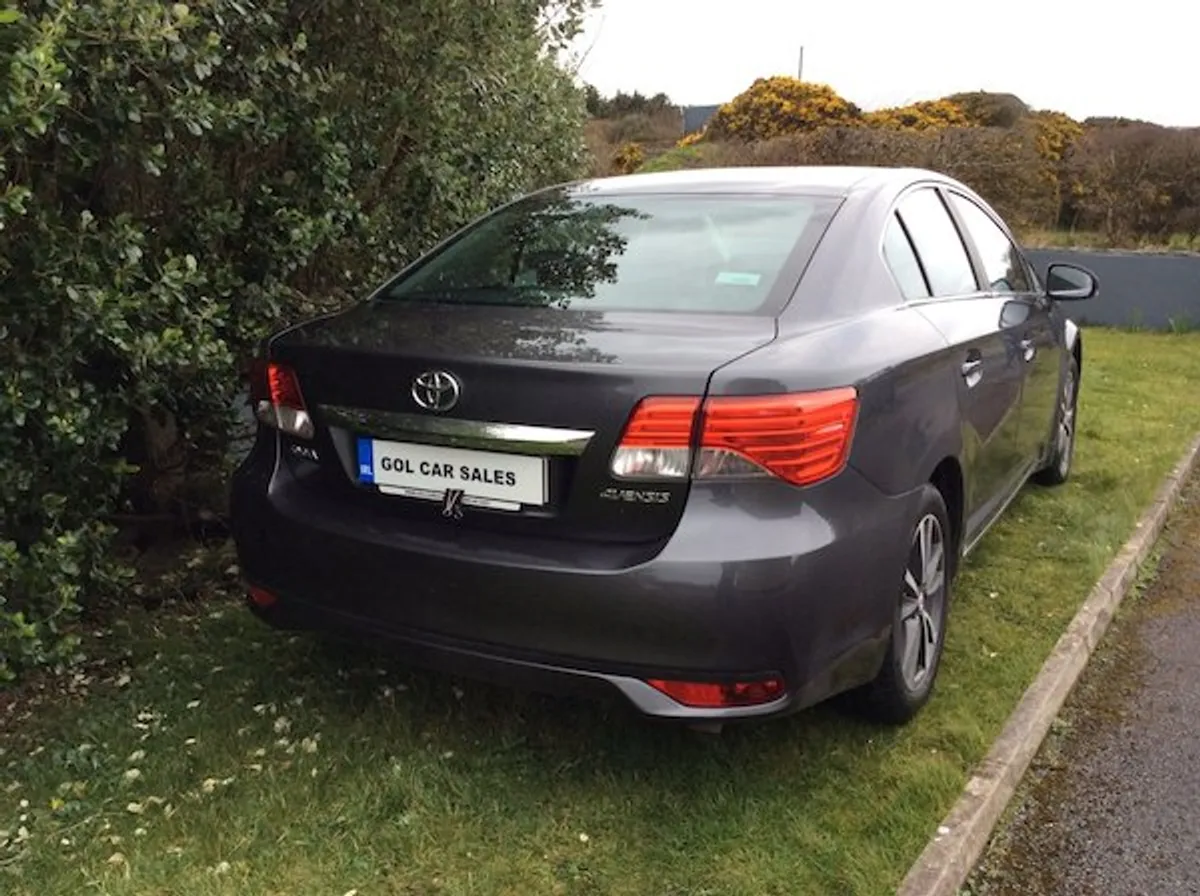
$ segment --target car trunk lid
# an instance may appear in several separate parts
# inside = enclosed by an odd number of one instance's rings
[[[587,540],[644,541],[669,537],[682,513],[688,482],[632,483],[613,478],[608,465],[637,401],[649,395],[704,395],[712,371],[774,340],[775,318],[766,315],[615,312],[570,309],[373,301],[283,333],[270,344],[270,357],[293,368],[317,430],[308,452],[292,437],[283,456],[298,477],[348,501],[365,501],[396,522],[442,520],[448,525]],[[439,411],[437,399],[453,393],[453,405]]]

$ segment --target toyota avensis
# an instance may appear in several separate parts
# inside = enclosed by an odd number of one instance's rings
[[[1097,280],[1084,269],[1055,263],[1041,280],[992,208],[962,184],[925,170],[819,167],[708,170],[600,179],[539,191],[495,210],[436,247],[353,308],[281,331],[266,341],[254,369],[251,398],[259,424],[255,446],[234,477],[232,500],[235,538],[252,609],[273,625],[383,639],[415,664],[537,689],[617,693],[646,715],[708,724],[787,712],[849,690],[880,721],[905,722],[927,701],[937,672],[958,563],[1028,480],[1062,483],[1072,464],[1082,336],[1057,303],[1093,296]]]

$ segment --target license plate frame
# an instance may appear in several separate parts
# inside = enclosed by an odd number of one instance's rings
[[[528,507],[539,509],[549,504],[549,462],[545,457],[359,436],[356,441],[356,477],[360,485],[374,488],[384,494],[432,502],[443,502],[448,491],[461,490],[463,506],[515,512]]]

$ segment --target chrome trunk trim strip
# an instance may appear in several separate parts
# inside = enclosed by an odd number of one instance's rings
[[[352,430],[361,435],[462,448],[544,456],[580,456],[596,433],[590,431],[516,424],[476,421],[379,410],[330,405],[320,405],[318,411],[327,424]]]

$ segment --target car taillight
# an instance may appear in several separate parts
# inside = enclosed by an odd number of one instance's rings
[[[299,438],[310,439],[314,436],[314,427],[303,398],[295,372],[289,366],[273,361],[256,360],[252,368],[251,375],[251,400],[256,418],[262,423]]]
[[[698,398],[657,397],[644,399],[635,409],[612,460],[611,472],[620,479],[680,479],[690,475],[701,480],[774,476],[796,485],[809,485],[839,473],[848,455],[858,406],[857,391],[849,387],[816,392],[755,396],[712,396],[702,404]],[[693,462],[690,444],[697,411],[702,411],[699,447]]]
[[[272,592],[266,589],[252,585],[247,585],[247,592],[249,600],[258,607],[265,609],[274,605],[278,600],[277,596]]]
[[[633,411],[611,462],[611,469],[614,475],[623,479],[683,479],[689,475],[693,431],[700,402],[699,397],[651,397],[642,400]]]
[[[796,485],[811,484],[833,476],[842,469],[849,451],[858,404],[856,390],[851,387],[818,392],[752,397],[718,397],[706,401],[700,451],[695,468],[695,477],[702,479],[729,476],[775,476]]]

